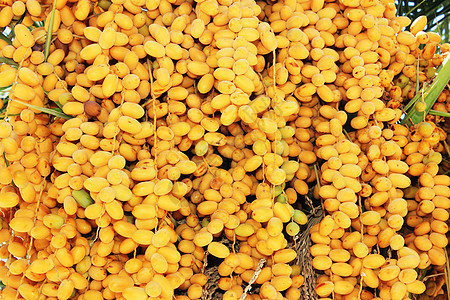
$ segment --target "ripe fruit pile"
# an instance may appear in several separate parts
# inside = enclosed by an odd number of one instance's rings
[[[407,127],[397,123],[403,115],[402,108],[423,84],[432,80],[438,67],[449,59],[450,45],[440,43],[439,35],[424,32],[426,18],[420,17],[411,24],[408,18],[395,16],[394,1],[365,0],[297,1],[212,0],[196,1],[165,0],[37,1],[1,1],[0,26],[12,30],[14,39],[0,39],[0,87],[12,86],[0,125],[0,200],[1,216],[0,279],[6,287],[1,291],[1,299],[116,299],[135,300],[158,299],[300,299],[304,280],[292,242],[307,221],[305,199],[314,198],[326,214],[320,223],[310,228],[312,265],[319,274],[315,291],[321,299],[407,299],[414,293],[433,298],[442,293],[450,202],[450,178],[440,164],[448,148],[446,131],[439,127],[444,118],[428,115],[422,123]],[[445,89],[434,106],[435,110],[450,111],[450,91]],[[428,285],[421,281],[426,275],[432,275]]]

